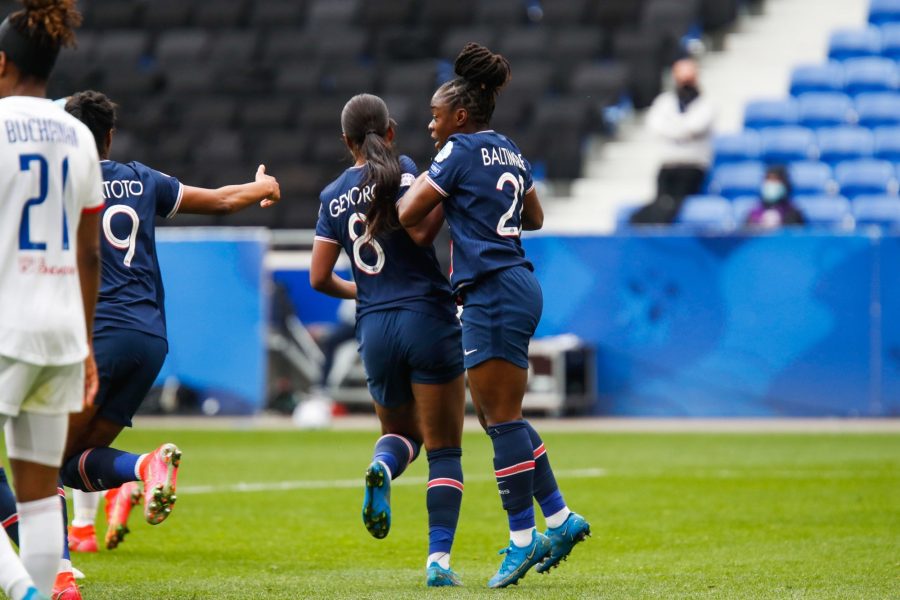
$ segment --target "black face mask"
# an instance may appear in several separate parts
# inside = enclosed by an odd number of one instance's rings
[[[684,112],[690,103],[694,101],[700,94],[698,87],[694,84],[690,83],[676,87],[676,93],[678,98],[681,111]]]

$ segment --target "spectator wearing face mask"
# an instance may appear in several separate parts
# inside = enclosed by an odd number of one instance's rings
[[[673,63],[672,74],[676,89],[663,93],[655,99],[647,114],[646,123],[649,130],[660,140],[662,164],[658,174],[656,199],[636,212],[632,219],[633,223],[670,223],[674,221],[686,196],[699,193],[712,157],[712,132],[715,115],[712,105],[702,93],[698,83],[699,71],[696,61],[688,58]]]
[[[803,225],[805,221],[803,214],[792,202],[792,190],[789,176],[786,169],[782,166],[773,166],[768,169],[760,190],[760,203],[752,209],[747,218],[746,224],[750,227],[764,229],[776,229],[783,226],[798,225]]]

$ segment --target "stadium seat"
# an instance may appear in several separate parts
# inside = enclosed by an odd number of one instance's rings
[[[815,227],[842,228],[852,227],[853,223],[849,201],[845,198],[840,196],[824,195],[820,196],[807,196],[795,198],[795,204],[804,215],[807,225]]]
[[[210,43],[209,51],[206,59],[209,65],[233,67],[238,66],[247,66],[253,64],[257,58],[258,42],[258,34],[254,31],[223,31],[214,36]]]
[[[249,15],[248,0],[216,0],[212,2],[202,2],[198,4],[194,12],[193,20],[196,26],[206,29],[211,28],[236,28],[245,23]]]
[[[301,0],[254,0],[250,18],[250,24],[259,29],[269,31],[276,29],[298,29],[302,24],[306,14],[306,3]]]
[[[890,59],[877,57],[858,58],[845,61],[844,89],[849,94],[854,95],[866,92],[895,91],[898,87],[898,72],[896,63]]]
[[[262,36],[263,46],[262,54],[264,63],[272,66],[279,67],[286,61],[309,61],[314,55],[313,42],[308,35],[304,35],[297,32],[285,29],[273,31]]]
[[[715,168],[710,178],[709,190],[710,194],[718,194],[726,198],[732,199],[747,195],[758,195],[764,175],[764,165],[756,160],[743,163],[725,164]]]
[[[721,164],[746,161],[759,159],[761,146],[758,132],[754,130],[745,130],[735,134],[717,135],[713,141],[713,149],[715,164]]]
[[[844,28],[833,31],[830,35],[828,57],[833,60],[844,60],[854,58],[878,56],[881,50],[881,38],[880,31],[875,26],[862,29],[854,28]]]
[[[839,162],[835,168],[835,178],[840,189],[841,194],[852,199],[858,196],[868,194],[875,194],[896,193],[897,183],[893,164],[884,160],[868,159]]]
[[[867,129],[858,127],[838,127],[821,129],[817,132],[819,155],[820,160],[833,165],[844,160],[848,160],[871,157],[874,150],[874,139],[871,131]]]
[[[414,0],[359,0],[355,16],[355,22],[369,31],[375,31],[384,27],[406,25],[410,24],[413,17]],[[334,0],[323,0],[328,3]]]
[[[602,55],[604,46],[604,35],[595,28],[585,27],[561,28],[552,32],[549,45],[545,50],[545,55],[557,65],[561,65],[568,61],[579,63],[589,60],[598,59]]]
[[[307,31],[323,26],[345,25],[349,27],[359,15],[360,10],[364,7],[387,4],[392,4],[399,6],[410,3],[399,0],[392,2],[381,0],[310,0],[306,18]],[[385,24],[380,21],[376,25]],[[376,14],[373,9],[372,15]]]
[[[828,193],[834,185],[832,169],[828,164],[814,161],[801,161],[789,163],[788,170],[791,185],[795,196],[808,195],[820,195]]]
[[[321,87],[321,65],[314,59],[296,59],[292,61],[282,63],[275,77],[274,89],[276,93],[290,93],[306,95],[317,94]]]
[[[276,173],[276,165],[298,164],[307,159],[310,144],[308,138],[302,135],[302,131],[294,130],[276,130],[254,137],[253,151],[255,160],[265,163],[271,172]]]
[[[854,118],[854,105],[850,98],[843,93],[833,92],[812,92],[798,96],[799,124],[805,127],[815,128],[850,124]]]
[[[750,213],[760,202],[759,197],[750,195],[734,198],[732,201],[732,207],[734,222],[737,228],[745,224]]]
[[[648,36],[639,31],[619,31],[613,36],[613,56],[628,64],[630,80],[629,85],[630,93],[634,106],[639,109],[649,107],[660,92],[662,79],[660,73],[662,67],[661,40],[652,36]]]
[[[526,20],[526,5],[520,0],[480,0],[477,4],[475,15],[475,22],[480,25],[489,27],[495,30],[499,30],[524,25]]]
[[[118,30],[103,34],[94,40],[92,59],[97,61],[99,67],[110,67],[118,71],[136,68],[143,57],[147,54],[149,49],[148,36],[145,32],[136,30]],[[79,48],[81,43],[79,38]]]
[[[216,79],[216,73],[209,69],[198,69],[196,64],[187,63],[183,65],[172,65],[164,71],[164,89],[170,97],[182,97],[187,94],[195,95],[207,93],[213,89]]]
[[[883,25],[881,29],[882,35],[882,45],[881,56],[895,60],[900,59],[900,22]]]
[[[143,20],[138,24],[138,17],[142,15],[145,2],[141,0],[94,0],[89,5],[85,6],[83,28],[100,31],[127,28],[143,25]]]
[[[244,159],[243,142],[240,135],[234,131],[220,130],[207,133],[199,132],[204,138],[203,142],[196,145],[193,150],[194,160],[199,164],[218,162],[240,163]]]
[[[812,92],[843,92],[844,86],[844,69],[842,63],[834,61],[823,64],[807,65],[801,65],[794,68],[791,75],[790,93],[795,96]]]
[[[283,130],[289,126],[291,119],[295,112],[293,99],[286,96],[270,96],[272,97],[253,98],[241,103],[239,121],[242,128],[249,133],[257,132],[261,130]]]
[[[159,37],[156,44],[155,55],[163,67],[167,68],[177,65],[183,65],[188,64],[197,65],[205,59],[210,46],[211,34],[202,30],[192,29],[165,31]]]
[[[591,124],[591,104],[580,98],[572,97],[557,97],[548,99],[536,105],[536,109],[534,117],[534,127],[541,131],[551,132],[558,128],[569,130],[577,129],[588,130]]]
[[[881,127],[874,130],[874,157],[879,159],[886,160],[896,163],[900,162],[900,126],[894,126],[892,127]]]
[[[421,60],[419,61],[395,64],[382,78],[383,90],[385,94],[401,94],[426,100],[430,98],[436,87],[437,64],[432,60]]]
[[[799,117],[797,102],[792,99],[780,99],[778,100],[758,100],[748,102],[745,108],[744,117],[744,124],[746,128],[759,129],[770,127],[796,125]]]
[[[446,34],[440,44],[440,57],[449,61],[454,59],[468,42],[475,42],[490,48],[495,48],[496,30],[492,28],[484,26],[475,26],[467,29],[451,31]],[[519,76],[519,69],[515,75]]]
[[[154,0],[152,7],[148,10],[142,11],[140,21],[142,26],[150,29],[163,30],[168,30],[182,28],[187,26],[191,17],[193,7],[192,3],[181,0]]]
[[[179,129],[192,132],[201,131],[208,131],[218,129],[228,129],[233,126],[237,112],[237,103],[234,99],[217,95],[197,96],[194,102],[182,105],[178,115]]]
[[[458,28],[470,25],[474,17],[476,5],[476,0],[455,0],[451,2],[444,0],[419,0],[422,4],[419,23],[435,31],[442,31],[448,28]]]
[[[635,29],[642,18],[654,19],[654,15],[647,15],[647,8],[654,3],[659,4],[658,0],[654,2],[650,0],[605,0],[600,2],[596,1],[588,2],[588,9],[584,22],[608,31],[622,29]],[[545,6],[554,2],[544,2]],[[651,12],[659,9],[650,8]]]
[[[323,61],[328,61],[335,64],[348,65],[356,65],[365,53],[368,41],[365,36],[358,35],[349,37],[345,35],[342,26],[323,26],[314,31],[307,32],[314,55]]]
[[[641,30],[652,36],[661,37],[663,44],[663,56],[665,61],[673,61],[681,55],[681,38],[686,35],[692,26],[699,23],[698,1],[694,0],[647,0],[641,15]],[[619,0],[620,4],[629,4],[633,7],[639,3]],[[594,6],[602,6],[609,2],[597,2]]]
[[[855,101],[858,124],[863,127],[872,128],[887,125],[900,125],[900,93],[882,92],[883,93],[872,92],[858,95]]]
[[[900,227],[900,198],[893,196],[871,195],[857,197],[852,204],[852,210],[857,226],[875,225],[893,229]]]
[[[599,107],[615,105],[619,102],[627,89],[628,75],[627,68],[623,63],[616,61],[607,61],[600,63],[591,62],[577,66],[572,75],[570,91],[574,94],[591,100],[594,105]]]
[[[588,14],[588,5],[593,4],[592,0],[572,0],[560,1],[543,2],[541,5],[542,15],[541,22],[547,26],[553,27],[560,26],[569,26],[580,25],[586,22]]]
[[[513,65],[522,60],[545,58],[550,42],[549,32],[545,29],[536,29],[529,27],[524,27],[510,30],[503,34],[497,44],[497,52],[508,58]]]
[[[778,164],[806,160],[814,156],[815,152],[815,137],[812,131],[806,128],[798,127],[774,127],[763,129],[760,134],[761,146],[761,159],[770,164]]]
[[[336,64],[323,66],[322,88],[325,93],[335,96],[342,104],[351,97],[362,90],[372,90],[377,80],[377,71],[373,67],[351,62],[338,61]]]
[[[733,229],[735,222],[731,204],[725,197],[706,195],[708,196],[690,196],[686,198],[677,217],[677,223],[707,229],[724,230]]]
[[[869,22],[874,25],[882,25],[886,23],[900,22],[900,0],[871,0],[869,7]]]

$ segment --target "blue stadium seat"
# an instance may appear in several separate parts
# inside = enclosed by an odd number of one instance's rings
[[[869,159],[840,162],[835,168],[835,178],[840,188],[841,194],[850,198],[868,194],[885,194],[896,190],[896,183],[895,172],[893,164],[885,160]]]
[[[819,159],[833,165],[841,161],[871,157],[874,151],[874,137],[869,129],[857,127],[820,128],[818,135]]]
[[[719,135],[714,138],[713,144],[715,163],[720,164],[757,160],[760,155],[760,143],[759,134],[754,130],[745,130],[738,133],[725,135]]]
[[[805,127],[815,128],[845,125],[852,121],[854,108],[853,103],[847,95],[837,92],[813,92],[798,96],[799,118],[799,124]]]
[[[777,100],[759,100],[748,102],[745,108],[744,119],[744,124],[746,128],[760,129],[768,127],[795,125],[798,120],[798,108],[796,102],[792,99],[781,99]]]
[[[631,225],[630,220],[632,215],[641,207],[636,205],[627,205],[618,207],[616,214],[616,230],[628,229]]]
[[[739,227],[745,224],[750,213],[760,202],[759,197],[749,195],[735,198],[732,202],[732,207],[735,225]]]
[[[874,156],[877,158],[894,162],[900,162],[900,126],[894,126],[890,127],[881,127],[874,130]]]
[[[761,133],[761,158],[769,164],[784,163],[809,159],[815,152],[815,136],[811,130],[801,127],[774,127],[764,129]]]
[[[857,226],[864,225],[877,225],[889,228],[897,228],[900,224],[900,198],[892,196],[876,195],[860,196],[854,200],[852,208]]]
[[[874,25],[881,25],[887,23],[900,22],[900,0],[871,0],[869,10],[869,22]]]
[[[869,92],[892,91],[898,89],[898,75],[897,64],[891,59],[880,57],[871,57],[867,58],[859,58],[847,60],[844,65],[845,72],[844,77],[844,88],[847,93],[853,95]]]
[[[896,23],[889,23],[881,27],[882,37],[882,45],[881,56],[895,60],[900,59],[900,22]]]
[[[825,194],[829,191],[829,187],[833,185],[833,176],[831,167],[825,163],[813,161],[800,161],[791,163],[788,168],[789,175],[794,195],[818,195]]]
[[[835,30],[831,33],[829,40],[829,58],[835,60],[843,60],[854,58],[873,56],[879,56],[881,49],[881,37],[880,30],[874,26],[862,29],[856,28],[843,28]]]
[[[821,196],[810,196],[795,198],[795,204],[804,216],[808,225],[816,227],[848,227],[852,226],[851,210],[849,201],[845,197],[825,195]]]
[[[699,195],[686,197],[677,219],[678,223],[705,229],[726,230],[734,228],[734,218],[731,204],[726,198],[712,195]]]
[[[900,93],[884,92],[874,92],[857,95],[855,103],[859,126],[871,128],[886,125],[900,125]]]
[[[718,194],[726,198],[732,199],[747,195],[758,195],[764,175],[764,167],[762,163],[757,161],[749,161],[742,163],[725,164],[714,169],[710,179],[709,192],[713,194]]]
[[[794,68],[791,75],[791,83],[790,90],[792,95],[798,95],[811,92],[832,92],[837,91],[842,92],[844,87],[844,69],[842,63],[833,61],[822,64],[801,65]]]

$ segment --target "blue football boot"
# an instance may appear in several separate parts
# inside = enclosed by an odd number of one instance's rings
[[[545,534],[551,542],[551,551],[543,562],[536,567],[537,573],[546,573],[567,558],[576,544],[586,539],[590,534],[590,524],[581,516],[572,511],[563,524],[555,528],[548,528]]]
[[[367,468],[365,481],[366,485],[362,516],[365,527],[374,538],[382,539],[388,535],[391,524],[390,493],[390,478],[386,469],[382,463],[375,461]]]
[[[451,569],[445,569],[436,562],[432,562],[427,569],[427,578],[426,582],[428,587],[463,586],[462,582],[458,575]]]
[[[546,536],[534,530],[532,534],[532,542],[526,547],[515,546],[511,540],[508,547],[498,553],[506,555],[498,571],[488,582],[488,588],[501,588],[517,584],[530,568],[545,559],[551,553],[551,542]]]

